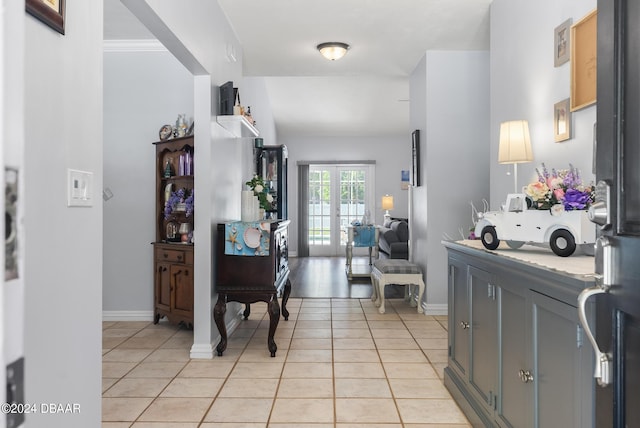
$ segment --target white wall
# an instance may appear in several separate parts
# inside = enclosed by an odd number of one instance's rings
[[[104,187],[111,190],[113,197],[104,202],[104,230],[103,308],[110,316],[149,317],[153,309],[153,251],[150,243],[155,240],[155,147],[152,143],[159,140],[158,131],[163,124],[174,125],[178,114],[186,114],[187,119],[193,117],[194,101],[193,76],[166,50],[145,51],[144,45],[132,43],[112,43],[105,46],[104,63],[104,170]]]
[[[103,8],[102,1],[68,0],[66,4],[65,35],[61,35],[23,12],[19,19],[25,19],[25,66],[24,70],[25,130],[25,224],[26,245],[25,272],[26,296],[25,350],[26,368],[26,403],[78,403],[81,409],[80,414],[28,414],[27,427],[59,426],[84,428],[101,426],[101,348],[102,230],[102,38]],[[67,168],[93,172],[93,206],[86,208],[67,208]]]
[[[195,168],[196,208],[194,232],[194,343],[191,350],[192,358],[210,358],[213,354],[212,344],[219,335],[212,319],[212,311],[216,296],[214,289],[215,271],[215,240],[217,236],[217,222],[240,218],[240,194],[253,172],[253,138],[235,138],[216,123],[215,117],[218,111],[218,86],[230,80],[240,89],[244,103],[252,106],[252,113],[263,129],[265,138],[275,139],[275,130],[263,79],[253,79],[244,87],[242,75],[242,49],[217,2],[206,0],[193,0],[186,8],[183,3],[170,0],[121,0],[133,13],[184,66],[193,76],[193,114],[195,121],[194,133],[196,148]],[[233,303],[228,305],[227,320],[231,324],[241,309],[239,304]],[[235,49],[237,61],[230,60],[227,55],[227,48]],[[142,285],[151,288],[151,283]]]
[[[442,239],[462,239],[459,228],[466,237],[472,224],[470,201],[478,205],[483,198],[488,198],[488,164],[486,153],[488,148],[489,98],[489,53],[484,51],[428,51],[411,76],[411,125],[421,131],[421,164],[422,186],[413,188],[412,194],[411,231],[411,249],[413,262],[420,264],[426,272],[427,297],[426,302],[428,312],[445,312],[447,302],[447,273],[446,252],[441,243]]]
[[[590,181],[594,179],[591,169],[592,157],[593,126],[596,120],[596,109],[595,105],[573,113],[573,139],[555,144],[553,130],[553,105],[570,96],[570,62],[554,68],[554,29],[570,17],[575,23],[596,7],[597,0],[573,1],[542,0],[533,2],[528,0],[494,0],[491,6],[491,34],[490,39],[491,61],[491,117],[490,122],[491,148],[489,152],[491,168],[491,209],[498,209],[508,192],[513,192],[513,177],[505,175],[513,170],[512,165],[501,165],[497,163],[498,144],[500,123],[507,120],[524,119],[529,120],[534,162],[518,166],[519,187],[536,179],[535,168],[544,162],[549,168],[568,168],[569,162],[580,169],[585,180]]]
[[[408,190],[401,190],[401,170],[409,170],[411,162],[411,133],[407,129],[407,135],[388,137],[307,137],[303,136],[280,138],[278,143],[287,145],[289,153],[289,178],[288,183],[289,199],[289,216],[291,223],[289,230],[290,240],[290,252],[296,255],[298,248],[298,184],[297,161],[375,161],[376,176],[374,181],[375,209],[373,213],[377,225],[382,223],[383,211],[380,206],[382,195],[389,194],[394,196],[394,210],[390,213],[394,217],[408,217]]]

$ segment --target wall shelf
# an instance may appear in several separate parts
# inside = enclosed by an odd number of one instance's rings
[[[259,130],[243,116],[239,115],[222,115],[216,117],[217,123],[237,138],[250,137],[259,137]]]

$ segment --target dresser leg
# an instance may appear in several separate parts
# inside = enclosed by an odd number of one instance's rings
[[[251,310],[250,309],[250,304],[245,304],[245,309],[243,313],[243,316],[245,320],[248,320]]]
[[[282,313],[284,317],[285,321],[288,321],[289,316],[289,312],[286,308],[286,305],[288,301],[291,291],[291,283],[289,279],[288,278],[285,284],[282,299]]]
[[[226,296],[223,292],[218,294],[218,299],[213,311],[213,318],[221,336],[221,340],[216,349],[218,356],[222,356],[227,346],[227,334],[225,322],[226,304]]]
[[[268,348],[272,357],[275,357],[277,348],[277,346],[273,338],[279,321],[280,313],[280,308],[277,300],[277,296],[274,294],[271,300],[268,304],[268,311],[270,319],[270,323],[268,337]]]

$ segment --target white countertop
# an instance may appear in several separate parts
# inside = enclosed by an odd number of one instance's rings
[[[518,249],[513,249],[509,247],[502,241],[497,250],[487,250],[483,245],[481,240],[462,240],[455,243],[510,258],[573,275],[580,275],[589,277],[593,276],[595,268],[595,257],[582,254],[577,250],[572,256],[566,257],[561,257],[556,255],[548,248],[540,247],[529,245],[525,245]]]

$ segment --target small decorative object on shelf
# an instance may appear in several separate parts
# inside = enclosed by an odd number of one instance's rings
[[[233,108],[233,114],[236,115],[244,115],[244,109],[241,104],[240,99],[239,90],[236,88],[234,88],[235,94],[235,104]]]
[[[182,188],[172,192],[168,200],[166,201],[164,211],[164,218],[169,219],[174,212],[184,212],[186,217],[188,217],[193,213],[194,207],[194,189],[188,190],[186,188]]]
[[[159,131],[159,137],[161,141],[164,141],[168,139],[172,136],[173,132],[173,128],[170,126],[172,125],[164,124]]]
[[[191,228],[191,224],[189,223],[181,223],[178,232],[180,233],[181,237],[181,242],[187,244],[185,243],[189,243],[190,239],[190,235],[192,231]]]
[[[171,164],[171,158],[168,158],[165,165],[164,172],[164,177],[166,178],[170,178],[173,174],[173,172]]]
[[[246,110],[245,112],[244,110],[244,117],[248,120],[250,124],[255,125],[255,122],[252,117],[251,111],[251,107],[249,105]]]
[[[171,221],[167,223],[166,228],[166,237],[165,237],[167,242],[177,242],[178,227],[176,223],[172,221]]]
[[[174,135],[176,137],[182,137],[186,136],[187,131],[188,127],[187,122],[186,124],[185,114],[179,114],[176,123]]]

